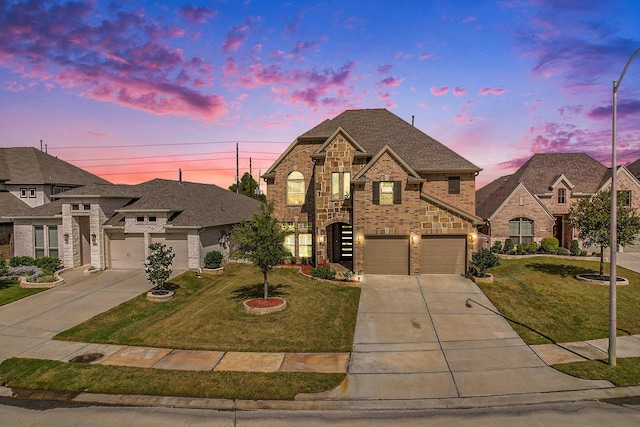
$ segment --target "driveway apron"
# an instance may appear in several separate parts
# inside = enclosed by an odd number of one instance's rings
[[[610,383],[603,381],[589,381],[573,378],[548,367],[519,337],[505,319],[490,310],[497,311],[474,282],[460,276],[449,275],[395,276],[369,275],[364,277],[348,378],[342,387],[325,394],[328,399],[413,399],[488,396],[612,387]]]
[[[16,356],[30,357],[43,352],[74,352],[77,346],[87,344],[49,341],[53,336],[138,295],[150,288],[143,271],[125,270],[108,270],[89,275],[76,270],[63,273],[65,284],[0,307],[0,361]]]

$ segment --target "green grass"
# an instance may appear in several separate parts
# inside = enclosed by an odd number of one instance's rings
[[[47,289],[48,288],[21,288],[18,282],[14,280],[0,280],[0,306],[4,305],[28,296],[38,293]]]
[[[551,257],[535,257],[508,260],[503,259],[500,266],[490,269],[496,281],[492,284],[478,284],[486,295],[503,315],[516,321],[510,323],[527,344],[539,344],[573,342],[608,337],[609,311],[609,287],[589,283],[575,279],[575,274],[598,273],[599,262],[576,259],[562,259]],[[618,386],[631,386],[640,385],[640,358],[617,358],[617,367],[610,367],[605,361],[597,360],[556,365],[552,366],[564,373],[585,379],[606,380]],[[629,279],[629,285],[617,287],[617,315],[618,335],[640,334],[640,318],[637,307],[640,300],[640,274],[620,267],[617,274]],[[604,272],[608,275],[608,263]]]
[[[346,352],[351,351],[360,292],[359,288],[321,282],[303,277],[294,269],[275,269],[269,274],[270,296],[285,297],[288,307],[282,312],[259,316],[246,314],[242,309],[242,302],[247,299],[262,296],[262,276],[258,268],[247,265],[227,265],[223,275],[205,275],[200,280],[192,273],[187,273],[172,281],[180,286],[173,301],[162,303],[150,302],[142,295],[57,335],[56,339],[75,341],[201,350],[280,352]]]
[[[594,380],[607,380],[619,387],[636,386],[640,385],[640,358],[618,358],[616,367],[609,366],[606,361],[600,360],[594,360],[588,361],[554,365],[553,367],[558,370],[567,374],[577,377]]]
[[[598,273],[599,262],[576,259],[562,259],[550,257],[535,257],[509,260],[503,259],[500,266],[490,269],[495,278],[494,284],[479,284],[482,290],[502,314],[544,334],[556,342],[571,342],[608,337],[609,297],[609,287],[589,283],[575,279],[575,274],[586,273]],[[630,285],[617,287],[617,315],[618,335],[640,334],[640,316],[638,316],[638,301],[640,301],[640,274],[618,267],[618,275],[628,278]],[[515,323],[511,324],[527,344],[543,344],[551,342],[539,334]]]
[[[119,394],[142,394],[151,395],[254,400],[258,399],[281,400],[291,400],[299,393],[313,393],[331,389],[340,384],[345,378],[345,374],[284,373],[201,372],[160,370],[140,368],[96,365],[80,365],[47,360],[25,359],[12,358],[0,363],[0,380],[5,386],[38,390],[48,390]]]

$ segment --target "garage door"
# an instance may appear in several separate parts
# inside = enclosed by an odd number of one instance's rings
[[[175,255],[171,268],[174,272],[180,270],[189,270],[188,259],[188,246],[187,235],[183,234],[178,234],[176,235],[152,235],[151,238],[152,242],[158,242],[172,248]]]
[[[109,236],[109,244],[110,264],[111,268],[122,269],[144,269],[145,255],[144,236],[140,234],[127,235],[123,234],[113,234]]]
[[[421,245],[421,274],[464,274],[466,271],[466,236],[448,236],[428,237],[424,236],[422,240]]]
[[[372,237],[365,237],[364,254],[364,273],[369,274],[384,274],[405,275],[409,274],[409,241],[408,237]]]

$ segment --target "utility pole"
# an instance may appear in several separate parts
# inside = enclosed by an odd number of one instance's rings
[[[252,159],[250,156],[250,162],[249,166],[250,170],[249,191],[249,196],[253,198],[254,198],[254,196],[252,192],[252,180],[253,182],[252,173]]]
[[[239,152],[238,143],[236,143],[236,193],[239,193]]]

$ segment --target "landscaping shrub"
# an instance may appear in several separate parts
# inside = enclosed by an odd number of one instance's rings
[[[42,274],[42,269],[34,265],[22,265],[13,267],[11,266],[7,268],[6,274],[7,276],[16,278],[19,277],[28,277],[30,282],[36,281]]]
[[[214,250],[207,253],[204,258],[204,262],[205,268],[212,269],[216,269],[220,267],[222,263],[223,257],[222,253]]]
[[[156,241],[148,246],[150,253],[146,259],[145,264],[145,272],[150,283],[154,285],[154,289],[164,290],[164,287],[172,272],[171,267],[175,254],[172,248]]]
[[[510,239],[506,239],[504,245],[503,249],[504,253],[508,254],[511,253],[514,249],[514,244],[512,240]]]
[[[334,279],[336,275],[336,271],[332,268],[329,266],[326,266],[322,267],[315,267],[311,269],[311,274],[312,276],[324,279],[330,280]]]
[[[570,253],[571,252],[567,249],[563,247],[559,247],[556,253],[559,255],[569,255]]]
[[[578,240],[573,239],[571,245],[571,249],[570,251],[572,256],[579,256],[581,252],[581,249],[580,249]]]
[[[522,255],[525,254],[526,254],[526,247],[524,243],[519,243],[517,246],[517,253]]]
[[[495,253],[501,253],[503,249],[502,246],[502,242],[500,241],[495,241],[493,244],[492,248],[491,246],[491,251]]]
[[[580,252],[580,256],[584,256],[584,257],[588,256],[588,251],[586,250],[581,250]]]
[[[559,242],[557,238],[553,237],[546,237],[542,239],[540,248],[542,252],[550,253],[553,254],[557,252],[559,246]]]
[[[488,249],[484,248],[477,252],[472,255],[472,265],[474,270],[474,274],[478,277],[485,277],[487,269],[500,265],[500,261],[499,257]]]
[[[538,248],[536,243],[532,241],[533,242],[529,242],[526,248],[527,253],[531,254],[535,254],[536,253]]]
[[[0,276],[6,275],[5,274],[7,269],[5,260],[3,259],[5,258],[0,258]]]
[[[52,273],[59,269],[61,265],[61,260],[57,258],[47,257],[42,257],[35,260],[35,265],[44,270]]]
[[[33,257],[25,256],[14,256],[16,257],[11,257],[9,260],[9,267],[30,266],[34,266],[36,265],[36,261]]]

